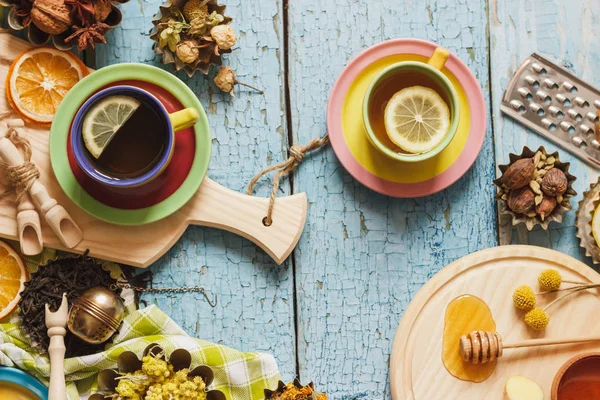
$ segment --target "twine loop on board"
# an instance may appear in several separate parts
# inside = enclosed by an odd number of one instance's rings
[[[275,201],[281,178],[286,176],[293,172],[309,152],[319,149],[329,143],[329,138],[327,134],[321,138],[315,138],[305,145],[292,145],[289,150],[289,158],[277,164],[264,169],[257,174],[250,182],[248,186],[248,195],[252,196],[254,187],[258,180],[266,174],[273,171],[277,170],[273,180],[273,187],[269,199],[269,203],[266,217],[262,220],[265,226],[271,226],[273,221],[272,217]]]
[[[9,165],[3,162],[0,164],[5,168],[8,181],[12,187],[0,193],[1,198],[15,191],[17,197],[17,201],[21,200],[22,196],[26,194],[31,188],[34,182],[40,177],[40,173],[36,165],[31,162],[32,151],[31,146],[28,140],[20,136],[17,129],[13,127],[9,127],[7,132],[5,138],[9,140],[22,152],[25,162],[20,165],[14,166]]]

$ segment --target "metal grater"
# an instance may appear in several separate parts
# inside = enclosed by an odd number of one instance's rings
[[[501,108],[502,112],[571,152],[584,161],[600,169],[600,132],[596,132],[596,127],[599,121],[600,99],[600,91],[575,76],[563,68],[534,53],[523,62],[510,82],[503,97]]]

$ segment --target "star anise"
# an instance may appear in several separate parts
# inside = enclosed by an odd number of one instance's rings
[[[76,39],[78,50],[82,51],[88,47],[94,48],[96,43],[107,43],[104,34],[111,28],[106,24],[101,22],[97,22],[91,25],[81,27],[73,25],[74,33],[65,39],[66,43],[70,43]]]
[[[70,6],[73,17],[77,19],[83,23],[91,19],[94,15],[94,7],[92,3],[85,0],[64,0],[64,3],[69,6]]]
[[[33,0],[19,0],[15,5],[15,15],[20,18],[21,25],[25,27],[30,25],[31,21],[31,15],[30,15],[33,4]]]

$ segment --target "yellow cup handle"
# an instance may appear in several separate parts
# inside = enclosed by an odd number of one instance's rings
[[[434,52],[430,59],[428,60],[428,64],[435,68],[439,70],[443,69],[449,57],[449,53],[448,50],[442,47],[437,47]]]
[[[177,132],[191,127],[196,123],[199,118],[199,112],[194,108],[191,107],[169,114],[169,118],[171,122],[173,128],[173,132]]]

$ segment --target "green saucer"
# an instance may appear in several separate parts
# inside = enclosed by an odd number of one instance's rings
[[[161,69],[148,65],[133,63],[123,63],[102,68],[83,79],[68,92],[59,106],[50,130],[49,148],[52,167],[59,184],[70,199],[81,208],[96,218],[113,224],[134,226],[151,223],[167,217],[178,210],[189,201],[199,188],[207,171],[211,152],[211,136],[207,116],[201,104],[191,89],[175,76]],[[132,210],[120,209],[105,205],[88,194],[75,178],[68,161],[67,144],[71,122],[80,106],[95,92],[109,84],[127,80],[145,81],[161,87],[174,94],[184,107],[194,107],[199,111],[200,117],[194,127],[196,138],[196,146],[194,160],[188,175],[180,187],[166,199],[150,207]]]

